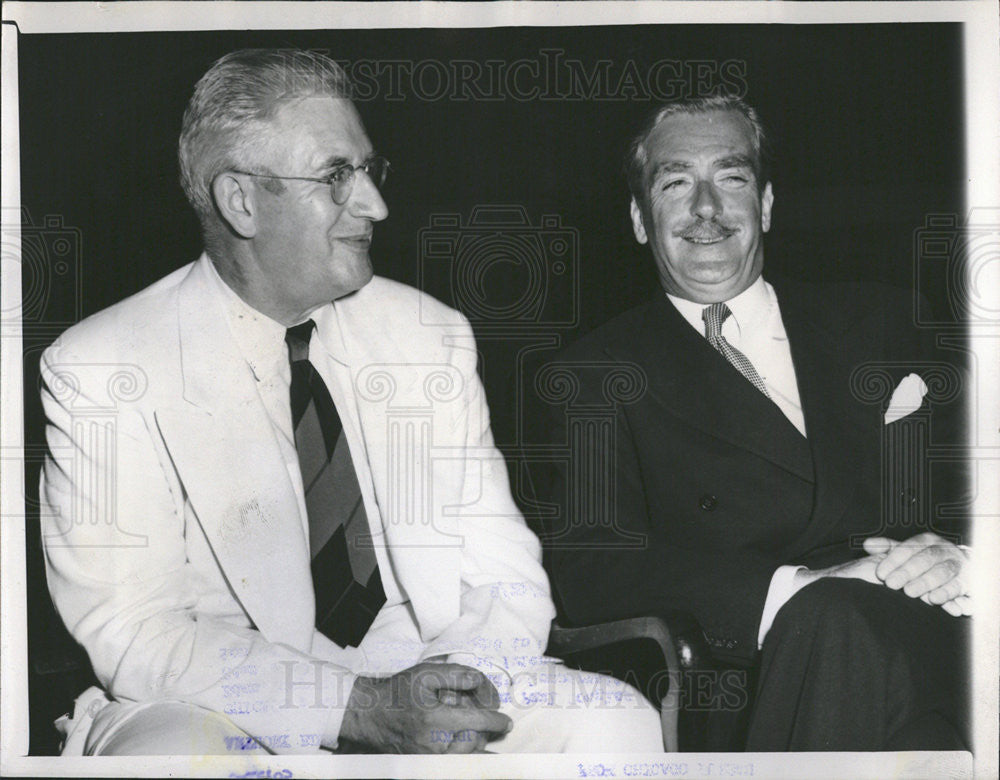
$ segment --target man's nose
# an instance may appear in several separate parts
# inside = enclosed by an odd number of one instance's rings
[[[721,203],[713,183],[708,181],[700,181],[696,183],[691,209],[692,214],[697,216],[702,219],[710,219],[717,215],[721,209]]]
[[[388,210],[378,188],[369,176],[364,170],[357,170],[349,203],[349,209],[352,215],[361,218],[365,218],[375,221],[380,221],[386,218]]]

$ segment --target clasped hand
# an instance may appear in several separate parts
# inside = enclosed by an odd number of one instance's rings
[[[825,569],[814,571],[804,570],[796,573],[796,586],[800,587],[823,577],[858,578],[896,590],[902,590],[907,596],[920,599],[926,603],[940,606],[953,616],[971,615],[971,600],[968,593],[968,553],[962,548],[932,532],[926,532],[901,542],[882,537],[872,537],[865,540],[863,546],[868,555]]]
[[[968,592],[968,554],[966,550],[932,532],[925,532],[904,541],[897,541],[882,537],[873,537],[865,540],[864,549],[870,555],[880,559],[875,568],[875,576],[889,588],[902,591],[910,597],[919,598],[929,604],[938,605],[954,616],[971,615],[971,602]]]
[[[463,753],[482,752],[489,741],[509,731],[512,726],[511,718],[499,712],[499,696],[493,684],[480,671],[459,664],[441,663],[422,663],[387,678],[357,678],[349,700],[340,733],[342,738],[379,752],[420,753]]]

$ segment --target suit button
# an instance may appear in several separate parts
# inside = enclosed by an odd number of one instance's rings
[[[700,508],[705,511],[712,511],[716,507],[717,499],[714,495],[706,494],[700,498]]]

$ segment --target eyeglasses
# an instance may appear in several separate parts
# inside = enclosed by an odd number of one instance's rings
[[[381,188],[391,168],[389,161],[383,156],[373,156],[357,166],[346,164],[337,167],[329,174],[320,178],[314,177],[284,176],[256,173],[234,169],[233,172],[268,179],[309,181],[329,185],[332,199],[337,205],[342,205],[347,202],[353,190],[357,171],[362,170],[377,188]]]

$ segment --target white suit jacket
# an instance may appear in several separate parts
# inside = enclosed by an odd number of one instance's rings
[[[316,631],[308,549],[296,494],[250,368],[232,337],[204,256],[138,294],[75,325],[44,353],[41,366],[49,452],[42,475],[42,528],[50,593],[71,634],[86,648],[98,678],[111,696],[124,701],[179,699],[227,714],[244,732],[265,737],[278,752],[316,750],[321,733],[337,733],[353,680],[352,655]],[[424,649],[422,658],[471,653],[511,672],[512,657],[528,648],[541,655],[554,611],[537,543],[511,500],[503,458],[494,446],[470,328],[463,316],[413,288],[377,276],[360,291],[334,303],[341,344],[329,351],[338,375],[338,403],[370,520],[380,528],[395,582],[409,601]]]

